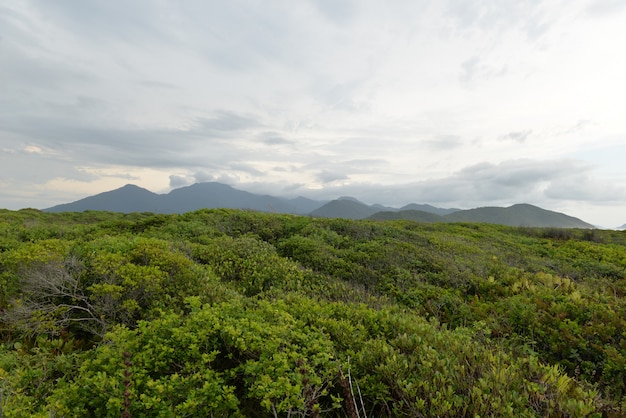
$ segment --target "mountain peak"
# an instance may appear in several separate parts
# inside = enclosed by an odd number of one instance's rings
[[[97,210],[128,213],[133,212],[176,213],[189,212],[205,208],[234,208],[276,213],[289,213],[322,217],[360,219],[371,217],[377,213],[384,213],[373,218],[382,219],[408,219],[429,222],[478,222],[517,226],[576,228],[593,228],[593,226],[573,217],[564,214],[543,209],[527,203],[516,204],[506,208],[498,207],[488,207],[465,210],[436,208],[430,205],[409,204],[399,209],[377,205],[368,205],[351,196],[344,196],[332,201],[317,201],[301,197],[291,199],[257,194],[236,189],[226,184],[215,182],[203,182],[175,189],[166,194],[157,194],[133,184],[127,184],[117,189],[105,192],[70,203],[54,206],[43,211],[50,212],[81,212],[87,210]],[[620,229],[626,229],[626,225]]]
[[[98,210],[129,213],[134,212],[153,212],[158,210],[157,200],[158,195],[148,190],[132,184],[126,184],[120,188],[95,195],[70,203],[59,205],[43,210],[47,212],[81,212],[87,210]]]

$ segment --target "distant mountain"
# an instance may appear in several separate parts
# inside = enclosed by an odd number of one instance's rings
[[[616,228],[618,230],[626,230],[626,224],[624,224],[620,227]]]
[[[342,196],[335,200],[346,200],[358,203],[362,203],[357,198],[350,196]]]
[[[319,207],[322,203],[303,198],[293,199],[287,199],[264,195],[260,195],[236,189],[224,184],[215,182],[205,182],[172,190],[169,194],[164,195],[162,212],[169,213],[177,213],[194,211],[200,208],[236,208],[249,209],[267,212],[306,214]]]
[[[435,213],[418,210],[401,210],[397,211],[384,211],[378,212],[368,217],[368,219],[377,220],[406,220],[431,223],[438,222],[444,222],[444,218],[442,216]]]
[[[326,203],[326,201],[318,201],[303,197],[300,196],[294,199],[289,200],[290,204],[296,209],[295,214],[308,214],[318,208],[322,205]]]
[[[399,209],[378,204],[368,205],[352,197],[342,197],[338,199],[331,201],[310,213],[311,216],[322,217],[335,218],[362,219],[376,217],[375,219],[408,219],[425,221],[423,217],[416,213],[407,213],[395,217],[390,214],[402,212],[420,212],[427,213],[426,218],[428,218],[428,214],[448,214],[456,211],[459,209],[447,209],[439,208],[429,205],[410,204]],[[417,217],[421,219],[411,219]]]
[[[446,220],[450,222],[466,221],[473,222],[482,222],[513,226],[546,227],[575,228],[594,228],[594,226],[579,219],[562,213],[547,210],[528,204],[517,204],[506,208],[496,207],[486,207],[460,211],[445,215]]]
[[[444,215],[452,213],[461,210],[454,208],[440,208],[427,204],[417,204],[413,203],[407,205],[400,208],[399,211],[420,211],[440,215]]]
[[[329,202],[312,200],[304,197],[292,199],[256,194],[239,190],[225,184],[214,182],[206,182],[175,189],[166,194],[156,194],[140,187],[130,184],[117,189],[85,198],[72,203],[58,205],[44,210],[48,212],[81,212],[87,210],[96,210],[129,213],[134,212],[175,213],[183,213],[205,208],[235,208],[277,213],[288,213],[318,217],[360,219],[402,219],[423,222],[478,222],[518,226],[577,228],[593,228],[594,226],[579,219],[561,213],[549,211],[527,204],[518,204],[507,208],[495,207],[486,207],[466,210],[438,208],[430,205],[410,204],[399,209],[380,205],[368,205],[353,197],[345,196]],[[622,228],[626,230],[626,223]]]
[[[366,204],[352,198],[350,199],[343,198],[331,201],[311,212],[310,215],[315,217],[334,218],[360,219],[364,219],[381,210],[380,206],[374,207]]]
[[[116,190],[105,192],[70,203],[58,205],[44,210],[46,212],[82,212],[88,210],[95,210],[128,213],[135,212],[159,212],[160,202],[160,195],[153,193],[146,189],[134,185],[128,184]]]
[[[237,208],[279,213],[307,214],[326,203],[301,197],[293,199],[288,199],[256,194],[235,189],[227,185],[215,182],[206,182],[176,189],[167,194],[157,194],[133,185],[127,185],[115,190],[82,199],[72,203],[59,205],[43,210],[47,212],[81,212],[87,210],[102,210],[127,213],[133,212],[182,213],[197,210],[203,208]]]
[[[557,212],[547,210],[528,204],[517,204],[506,208],[498,207],[485,207],[466,210],[459,210],[443,215],[430,214],[422,211],[402,210],[395,212],[383,212],[372,215],[369,219],[401,219],[425,222],[473,222],[488,223],[512,226],[543,227],[572,228],[594,228],[594,226],[579,219]]]

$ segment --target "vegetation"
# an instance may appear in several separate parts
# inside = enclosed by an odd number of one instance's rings
[[[626,416],[626,232],[596,230],[510,227],[484,224],[325,219],[234,210],[214,209],[175,215],[100,212],[44,213],[36,210],[0,211],[0,416],[91,416],[336,417]]]

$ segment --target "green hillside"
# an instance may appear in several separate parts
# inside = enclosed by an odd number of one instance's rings
[[[502,225],[515,226],[555,227],[566,228],[593,228],[594,226],[583,221],[577,218],[560,213],[543,209],[529,204],[517,204],[506,208],[494,207],[486,207],[459,211],[445,215],[446,221],[453,222],[476,222],[493,223]]]
[[[419,222],[445,222],[445,218],[443,216],[433,213],[427,212],[420,210],[403,210],[399,211],[384,211],[378,212],[368,217],[368,219],[375,220],[407,220]]]
[[[530,228],[471,223],[428,223],[314,218],[214,208],[178,215],[126,214],[108,212],[44,213],[36,210],[0,211],[0,416],[73,417],[161,417],[194,416],[219,417],[473,417],[477,416],[542,417],[626,416],[626,232],[577,229]]]
[[[332,218],[359,219],[364,219],[381,210],[379,207],[367,205],[361,202],[344,198],[344,199],[333,200],[311,212],[310,215],[315,217]]]
[[[380,211],[369,216],[368,219],[377,220],[410,220],[420,222],[469,222],[486,223],[510,226],[567,228],[594,228],[594,226],[579,219],[562,213],[547,210],[528,204],[517,204],[506,208],[498,207],[486,207],[464,210],[457,210],[442,215],[419,210]]]

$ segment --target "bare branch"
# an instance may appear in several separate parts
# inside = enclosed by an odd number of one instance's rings
[[[32,265],[19,272],[22,296],[13,300],[10,307],[0,314],[4,321],[32,334],[37,334],[43,332],[57,334],[72,324],[80,324],[78,328],[102,337],[107,330],[107,322],[93,303],[79,281],[83,267],[76,258],[71,257],[62,262],[51,262]]]

